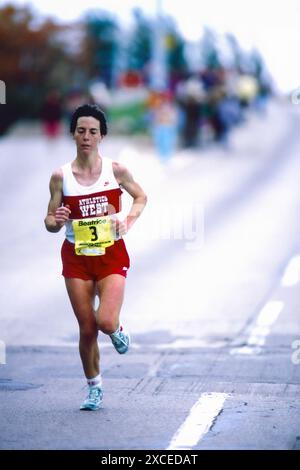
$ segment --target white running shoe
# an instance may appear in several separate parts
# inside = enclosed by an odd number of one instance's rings
[[[87,397],[84,401],[80,407],[80,410],[90,410],[94,411],[99,409],[101,405],[103,397],[103,393],[101,388],[98,386],[92,386],[94,387],[89,387],[89,392]]]
[[[118,330],[110,335],[111,340],[115,348],[119,354],[123,354],[127,352],[129,348],[130,344],[130,335],[126,332],[125,332],[123,327],[121,325]]]

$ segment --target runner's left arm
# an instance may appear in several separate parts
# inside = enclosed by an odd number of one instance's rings
[[[128,169],[124,166],[114,161],[114,173],[116,178],[118,182],[133,198],[133,202],[130,210],[124,222],[119,222],[118,232],[120,236],[125,235],[132,226],[137,219],[141,214],[147,202],[147,197],[144,191],[138,183],[134,179],[132,175]]]

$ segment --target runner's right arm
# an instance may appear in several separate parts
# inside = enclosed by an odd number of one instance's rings
[[[62,206],[62,195],[63,177],[62,170],[60,169],[53,172],[50,181],[50,193],[51,197],[49,202],[47,215],[44,221],[46,228],[49,232],[58,232],[65,224],[68,219],[71,212],[68,206]]]

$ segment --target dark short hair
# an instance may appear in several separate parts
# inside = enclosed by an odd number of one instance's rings
[[[100,124],[100,134],[104,137],[107,133],[107,123],[105,115],[98,105],[94,104],[85,104],[78,107],[73,114],[71,118],[70,125],[70,130],[71,134],[74,134],[76,129],[77,123],[78,118],[83,117],[87,117],[91,116],[98,120]]]

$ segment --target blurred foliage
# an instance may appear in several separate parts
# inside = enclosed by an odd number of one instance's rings
[[[146,81],[148,81],[147,72],[147,66],[151,59],[152,38],[153,32],[153,28],[151,22],[145,17],[140,9],[134,9],[133,13],[134,19],[134,26],[129,38],[129,43],[127,49],[127,69],[141,72],[144,77]]]
[[[217,37],[214,31],[209,28],[205,28],[203,36],[200,43],[201,53],[204,68],[207,68],[213,70],[220,68],[221,62],[219,52],[217,46]]]
[[[226,37],[227,41],[231,50],[233,61],[233,66],[238,70],[242,69],[243,63],[243,57],[244,55],[240,46],[236,38],[233,34],[227,32]]]
[[[99,79],[102,81],[109,87],[113,86],[114,82],[114,69],[119,49],[119,27],[114,18],[107,13],[99,11],[101,12],[90,13],[85,20],[85,29],[86,33],[82,45],[82,61],[87,75],[89,79]]]
[[[127,60],[126,65],[129,70],[139,71],[142,75],[145,82],[149,83],[150,79],[149,75],[149,65],[152,58],[152,54],[154,29],[154,22],[145,17],[141,9],[134,9],[133,13],[134,17],[134,26],[129,38],[127,50]],[[181,35],[177,31],[174,21],[171,17],[164,17],[163,24],[165,39],[164,43],[165,47],[166,63],[170,80],[174,77],[182,75],[189,69],[185,57],[185,42]]]
[[[28,118],[37,117],[45,95],[51,87],[59,88],[64,86],[66,77],[71,75],[73,65],[71,57],[65,52],[63,45],[58,38],[61,30],[54,22],[47,20],[37,26],[33,14],[29,8],[19,8],[9,5],[0,9],[0,46],[1,54],[0,77],[6,84],[7,93],[4,118],[4,108],[1,107],[0,133],[4,131],[7,126],[17,118]]]
[[[181,35],[177,32],[176,26],[172,18],[168,18],[165,24],[165,34],[166,32],[165,42],[167,62],[167,66],[169,71],[170,78],[184,75],[188,70],[188,65],[185,56],[185,41]]]

